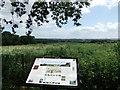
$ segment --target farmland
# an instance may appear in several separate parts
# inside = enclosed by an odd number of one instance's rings
[[[67,57],[78,58],[79,62],[80,70],[79,68],[80,81],[82,90],[83,89],[92,89],[102,90],[108,88],[117,89],[118,87],[118,75],[119,75],[118,71],[119,67],[118,58],[118,47],[117,43],[82,43],[62,42],[61,43],[41,44],[20,45],[12,46],[2,46],[2,51],[1,56],[2,54],[3,72],[3,90],[9,90],[9,88],[17,88],[17,90],[24,87],[23,83],[24,83],[30,68],[33,61],[35,57],[53,57],[57,58],[62,57]],[[32,90],[37,90],[37,88],[32,88]]]

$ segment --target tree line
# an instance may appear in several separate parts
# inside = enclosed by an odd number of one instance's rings
[[[117,40],[105,39],[40,39],[36,38],[33,36],[26,35],[22,36],[21,36],[14,34],[11,33],[7,31],[3,31],[5,32],[2,32],[2,44],[3,46],[14,45],[20,45],[33,44],[40,43],[44,44],[53,43],[66,42],[81,43],[117,43]]]
[[[31,44],[35,44],[36,43],[35,38],[34,36],[26,36],[28,35],[21,36],[14,34],[10,33],[12,32],[5,31],[3,32],[2,33],[2,44],[3,46],[14,45],[22,45]]]
[[[68,43],[70,42],[71,43],[99,43],[97,44],[106,43],[117,43],[118,40],[116,39],[40,39],[36,38],[35,41],[36,39],[36,43],[43,43],[44,44],[55,43],[64,42],[62,43],[67,42],[65,43],[69,42]]]

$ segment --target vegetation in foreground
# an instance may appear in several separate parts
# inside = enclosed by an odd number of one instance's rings
[[[63,57],[67,57],[78,58],[79,60],[79,64],[80,68],[79,73],[80,77],[81,89],[87,90],[94,89],[101,90],[108,89],[112,89],[116,90],[118,87],[119,82],[118,81],[118,75],[119,75],[118,71],[119,67],[118,59],[118,51],[117,53],[118,48],[117,43],[106,43],[102,44],[92,43],[56,43],[52,44],[38,44],[10,46],[3,46],[1,56],[2,54],[3,68],[3,90],[9,90],[9,88],[17,88],[17,90],[25,86],[22,85],[24,84],[30,68],[31,68],[31,65],[34,60],[35,57],[56,57],[54,58]],[[32,88],[29,90],[37,90],[37,88]]]

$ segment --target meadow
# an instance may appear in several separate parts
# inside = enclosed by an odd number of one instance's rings
[[[14,90],[24,90],[21,88],[26,88],[26,90],[41,90],[38,88],[32,88],[34,87],[29,88],[25,87],[24,84],[30,68],[36,56],[37,57],[53,57],[57,58],[64,57],[78,58],[79,62],[79,67],[80,65],[79,72],[81,89],[86,90],[97,90],[112,89],[116,90],[118,88],[119,84],[119,71],[118,52],[118,47],[117,43],[72,43],[66,42],[68,43],[63,42],[65,43],[61,43],[41,44],[34,44],[26,45],[6,46],[2,46],[2,51],[1,56],[2,54],[2,59],[3,79],[3,90],[9,90],[9,88],[14,88]]]

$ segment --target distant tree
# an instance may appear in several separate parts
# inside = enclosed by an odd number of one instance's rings
[[[12,40],[12,45],[19,45],[20,44],[20,40],[19,35],[12,35],[12,39],[11,42]]]
[[[11,39],[11,33],[6,31],[2,33],[2,45],[9,45],[11,42],[10,37]]]
[[[5,31],[3,32],[2,33],[2,44],[3,46],[10,45],[14,45],[27,44],[35,44],[36,42],[35,37],[33,36],[20,36],[19,38],[19,35],[15,35],[10,33],[11,32]]]
[[[6,31],[2,33],[2,45],[16,45],[20,44],[19,39],[19,35],[14,35],[7,31]]]
[[[21,44],[25,44],[23,45],[30,44],[35,44],[36,42],[35,37],[33,36],[21,36],[20,39]]]
[[[19,28],[19,27],[18,23],[23,23],[27,24],[26,25],[26,29],[28,29],[28,32],[25,34],[30,35],[32,31],[31,25],[32,27],[34,21],[38,26],[44,25],[42,24],[46,23],[49,23],[50,19],[48,18],[50,18],[55,21],[55,22],[58,27],[62,27],[62,25],[67,24],[67,23],[70,18],[73,22],[75,27],[76,26],[80,26],[82,24],[78,21],[81,19],[82,15],[81,10],[83,7],[83,6],[87,6],[86,7],[90,5],[90,1],[92,0],[82,0],[74,2],[66,2],[66,0],[62,1],[64,0],[53,0],[50,2],[45,2],[45,0],[37,0],[33,3],[32,8],[31,8],[29,13],[25,13],[27,12],[26,7],[29,3],[31,1],[27,0],[23,0],[23,2],[20,2],[20,0],[10,0],[11,6],[11,11],[10,11],[12,18],[11,20],[7,20],[6,18],[0,18],[0,22],[4,22],[3,23],[12,25],[12,29],[13,33],[16,33],[15,28]],[[28,18],[27,18],[25,22],[22,18],[21,20],[17,23],[15,22],[18,21],[14,19],[14,16],[20,17],[21,19],[23,15],[27,15]],[[4,7],[5,10],[5,5],[6,1],[5,0],[1,0],[0,3],[1,3],[0,6],[1,6],[0,9],[1,11]],[[2,25],[2,23],[0,23],[0,30],[3,30],[5,26]]]

